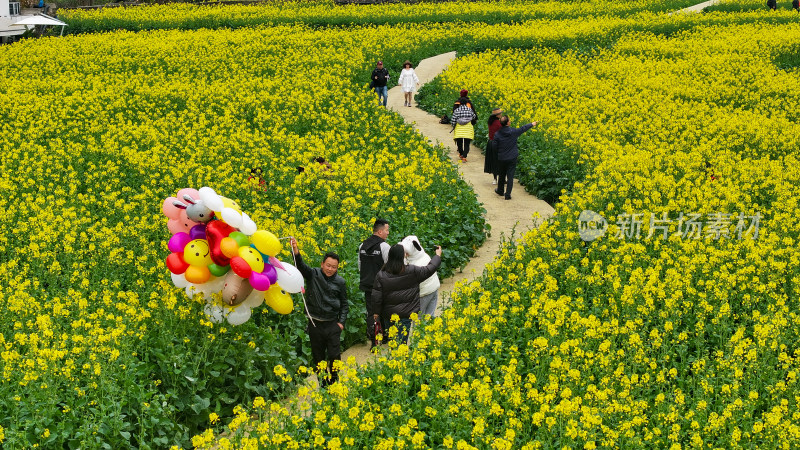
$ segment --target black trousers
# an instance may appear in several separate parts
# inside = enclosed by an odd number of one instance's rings
[[[371,296],[371,290],[369,291],[364,291],[365,301],[365,305],[367,305],[366,318],[366,329],[367,337],[371,344],[370,349],[377,346],[381,343],[386,343],[386,335],[381,333],[381,339],[379,343],[375,331],[375,321],[373,315],[375,313],[380,313],[380,311],[370,312],[369,307]],[[378,324],[380,325],[380,329],[385,333],[387,328],[384,323],[381,317],[379,315]]]
[[[471,139],[463,138],[456,138],[455,141],[457,146],[458,152],[461,157],[466,158],[470,149]]]
[[[502,195],[504,194],[506,198],[510,198],[511,194],[517,161],[516,159],[509,161],[499,161],[499,174],[497,192]]]
[[[338,373],[333,367],[334,361],[341,360],[341,346],[340,341],[341,333],[341,329],[336,321],[314,321],[315,325],[309,321],[307,330],[309,335],[312,354],[312,360],[313,368],[317,371],[320,382],[323,387],[330,385],[338,380]],[[319,363],[328,360],[327,368],[324,372],[318,368]]]

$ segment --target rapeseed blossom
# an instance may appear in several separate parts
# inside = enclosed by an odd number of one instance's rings
[[[405,44],[362,46],[365,29],[324,30],[290,25],[229,30],[120,32],[28,41],[1,48],[4,114],[0,144],[4,149],[0,202],[4,210],[0,246],[5,256],[0,263],[1,316],[7,326],[0,334],[0,411],[18,411],[0,418],[7,446],[57,445],[125,447],[133,440],[164,446],[191,444],[191,434],[216,421],[243,425],[250,417],[232,414],[235,404],[252,405],[256,397],[275,397],[293,377],[295,368],[307,362],[294,344],[302,345],[303,313],[280,319],[263,307],[250,324],[236,329],[211,324],[202,313],[204,299],[189,299],[165,278],[166,237],[160,202],[183,187],[209,185],[237,200],[259,225],[281,236],[296,236],[305,255],[312,258],[334,249],[343,257],[341,272],[350,281],[355,312],[355,250],[376,217],[388,217],[398,235],[415,233],[429,241],[454,241],[452,265],[457,267],[484,238],[483,211],[452,165],[410,128],[379,106],[357,79],[382,54]],[[344,339],[355,341],[361,315],[354,314]],[[256,190],[250,180],[254,169],[261,168],[266,188]],[[312,161],[317,155],[332,161],[330,171]],[[214,439],[200,433],[198,447]],[[291,258],[285,249],[279,258]]]
[[[800,321],[796,288],[800,280],[800,222],[795,218],[800,196],[797,121],[799,91],[795,70],[776,66],[792,45],[775,44],[800,39],[798,24],[756,13],[742,17],[715,15],[669,19],[693,26],[674,34],[634,31],[621,34],[613,47],[584,50],[494,50],[459,58],[434,83],[438,96],[467,87],[477,105],[502,105],[516,124],[538,119],[544,126],[520,141],[524,163],[536,168],[536,156],[571,155],[566,163],[582,166],[585,176],[562,195],[553,220],[503,248],[478,281],[459,284],[451,295],[452,307],[416,329],[414,345],[359,370],[349,385],[350,397],[383,414],[372,429],[333,431],[318,423],[308,425],[330,437],[352,437],[358,447],[410,447],[410,418],[416,420],[426,448],[685,447],[740,448],[758,446],[795,447],[800,441],[800,396],[797,383],[800,353],[795,350]],[[610,219],[607,235],[589,244],[577,237],[577,216],[587,208],[611,219],[622,213],[760,213],[760,236],[684,238],[672,228],[667,239],[649,235],[647,222],[639,239],[617,237],[618,223]],[[324,397],[315,410],[334,412],[342,399]],[[659,29],[667,19],[654,19],[641,27]],[[437,100],[430,108],[446,107],[446,100]],[[296,427],[296,436],[308,435],[303,426]]]
[[[3,313],[0,410],[16,415],[0,418],[0,437],[9,446],[72,445],[62,432],[74,425],[78,447],[130,442],[131,418],[154,425],[136,438],[167,447],[175,438],[199,447],[308,446],[455,448],[627,447],[795,445],[800,438],[797,386],[797,220],[797,85],[791,61],[799,31],[793,15],[754,13],[668,17],[636,11],[640,2],[581,5],[505,3],[493,13],[477,1],[468,14],[520,22],[463,24],[427,19],[460,15],[465,5],[402,7],[390,12],[397,18],[419,10],[419,24],[321,29],[304,25],[265,26],[262,12],[296,14],[293,5],[235,11],[254,14],[226,30],[117,32],[29,42],[1,48],[4,108],[2,178],[3,232],[0,236]],[[464,50],[493,50],[460,58],[438,81],[443,98],[467,86],[481,105],[501,104],[519,120],[542,120],[543,126],[521,144],[555,156],[576,183],[562,195],[555,219],[502,251],[478,281],[461,284],[451,298],[454,308],[420,326],[413,347],[394,345],[393,355],[361,371],[345,366],[340,386],[305,398],[294,412],[275,403],[256,420],[236,403],[265,409],[246,388],[257,384],[267,396],[300,365],[284,334],[274,318],[264,314],[260,329],[213,328],[199,308],[163,280],[163,226],[155,200],[174,194],[175,187],[213,185],[240,201],[262,227],[298,237],[307,256],[355,247],[377,215],[390,212],[397,232],[425,226],[431,238],[447,237],[469,249],[482,239],[481,209],[447,162],[399,120],[376,107],[373,96],[359,85],[374,60],[410,53],[420,57],[451,51],[455,33],[468,32]],[[587,246],[577,238],[576,218],[586,208],[608,216],[636,213],[744,211],[763,215],[759,239],[617,239],[613,220],[607,237]],[[218,15],[218,9],[179,6],[112,10],[105,28],[213,28],[214,16],[188,25],[194,14]],[[389,9],[330,9],[330,3],[312,6],[302,20],[315,26],[320,15],[372,24]],[[190,419],[205,426],[215,416],[233,433],[216,441],[215,428],[184,439],[175,423]],[[550,174],[523,157],[522,181],[534,190]],[[254,167],[264,168],[266,189],[256,193],[248,179]],[[322,152],[333,163],[331,172],[309,163]],[[211,391],[228,409],[211,413]],[[354,276],[352,256],[345,256],[342,273]],[[671,2],[646,2],[653,11],[671,6]]]

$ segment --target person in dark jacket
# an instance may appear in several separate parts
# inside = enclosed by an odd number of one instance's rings
[[[521,134],[537,125],[537,122],[528,123],[519,128],[513,128],[508,126],[509,120],[509,116],[505,115],[500,118],[501,128],[494,134],[494,146],[497,152],[497,156],[499,165],[499,176],[498,187],[495,191],[498,195],[505,196],[505,200],[511,200],[511,192],[513,185],[513,180],[519,154],[518,143],[518,139]]]
[[[318,376],[323,387],[330,385],[338,380],[338,374],[334,366],[334,362],[341,359],[341,349],[340,338],[349,310],[346,283],[344,279],[338,275],[339,257],[336,253],[330,252],[325,254],[320,268],[312,268],[305,264],[300,253],[295,239],[291,237],[290,241],[296,262],[296,266],[306,281],[307,287],[305,292],[307,312],[309,319],[307,327],[312,353],[312,361],[314,369],[319,370],[319,364],[327,359],[328,363],[325,375],[318,371]]]
[[[460,97],[453,105],[452,110],[455,111],[459,107],[463,105],[468,105],[474,112],[475,110],[474,104],[468,96],[468,89],[462,89],[459,93]],[[473,124],[477,123],[477,114],[475,120]]]
[[[371,297],[372,306],[370,308],[374,313],[374,317],[377,321],[379,315],[388,323],[393,314],[399,317],[397,324],[399,343],[407,344],[409,331],[411,326],[411,314],[420,312],[420,283],[434,274],[440,266],[442,250],[438,245],[436,249],[436,254],[427,266],[423,267],[409,265],[405,265],[405,249],[400,243],[391,247],[388,260],[376,277]]]
[[[371,86],[375,91],[378,97],[379,104],[382,104],[386,108],[388,93],[387,83],[390,77],[388,70],[384,68],[382,61],[378,61],[371,75]]]
[[[484,173],[491,173],[493,176],[493,180],[492,184],[496,186],[499,173],[499,163],[497,157],[497,152],[494,146],[493,138],[495,134],[501,127],[500,119],[503,113],[502,108],[495,108],[489,117],[487,125],[488,125],[488,138],[486,146],[486,152],[484,166]]]
[[[359,289],[364,293],[366,309],[366,319],[367,335],[371,343],[371,349],[379,344],[378,336],[383,337],[382,335],[376,335],[376,328],[384,331],[385,325],[382,321],[373,319],[375,311],[370,311],[370,298],[376,276],[388,259],[390,246],[386,241],[389,234],[389,222],[379,218],[373,224],[373,234],[358,247],[358,267],[360,275]]]

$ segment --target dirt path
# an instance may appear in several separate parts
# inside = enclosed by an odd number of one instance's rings
[[[449,294],[458,282],[465,280],[471,280],[481,275],[485,265],[493,261],[498,251],[502,235],[510,236],[512,231],[516,227],[517,236],[534,226],[534,213],[538,213],[543,219],[552,216],[554,210],[549,204],[530,195],[515,181],[513,191],[512,200],[506,201],[495,193],[491,175],[483,173],[484,158],[479,148],[472,146],[466,163],[460,163],[452,135],[450,125],[439,124],[439,118],[415,107],[403,107],[404,98],[400,87],[395,87],[389,90],[387,107],[401,115],[407,123],[411,124],[434,145],[441,143],[450,150],[451,161],[457,165],[462,178],[472,186],[479,201],[486,209],[485,219],[491,226],[491,234],[469,262],[462,272],[442,281],[439,296],[440,307],[447,304]],[[431,80],[444,70],[456,56],[455,51],[422,60],[415,69],[422,85]],[[353,356],[358,364],[368,361],[370,356],[367,342],[349,348],[342,356],[344,361]],[[478,112],[482,120],[486,120],[487,112]],[[453,100],[458,99],[458,92],[453,92]],[[403,236],[395,236],[398,240]]]
[[[693,13],[702,12],[704,8],[717,4],[720,0],[710,0],[676,11],[675,13]],[[669,13],[668,15],[672,15],[674,13]]]

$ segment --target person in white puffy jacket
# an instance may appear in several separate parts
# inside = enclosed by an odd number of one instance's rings
[[[406,60],[403,65],[403,68],[398,79],[398,83],[402,88],[405,98],[404,106],[411,107],[413,99],[414,92],[419,86],[419,79],[414,70],[410,61]]]
[[[420,311],[419,315],[421,318],[427,315],[433,317],[437,308],[438,298],[438,290],[441,284],[437,274],[435,273],[420,283]],[[431,258],[424,250],[416,236],[411,235],[404,238],[400,243],[404,248],[406,255],[407,264],[416,266],[425,267],[430,263]]]

